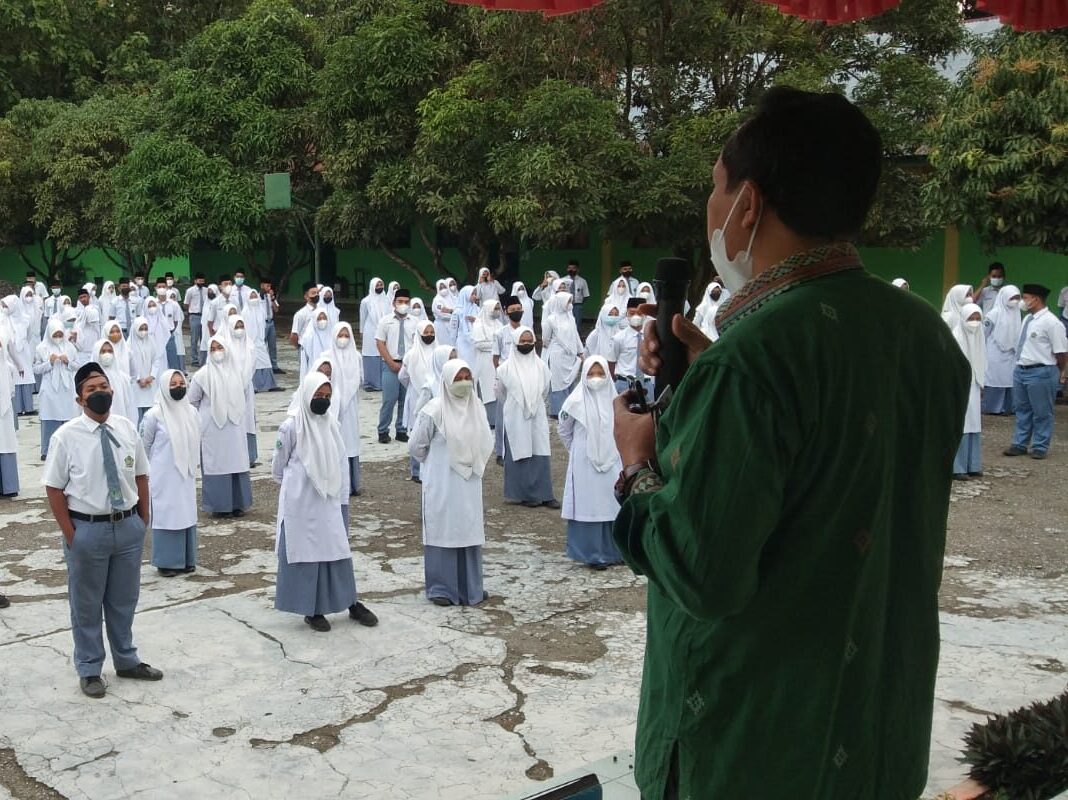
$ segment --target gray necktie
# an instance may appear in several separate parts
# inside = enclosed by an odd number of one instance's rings
[[[405,351],[405,333],[404,329],[405,321],[405,317],[399,318],[399,323],[398,346],[399,358],[403,358]]]
[[[108,499],[113,510],[124,510],[124,500],[117,467],[111,444],[118,444],[105,424],[101,424],[99,428],[101,439],[104,467],[108,488]]]
[[[1021,358],[1023,348],[1026,342],[1029,328],[1034,318],[1033,316],[1029,315],[1024,322],[1018,342],[1016,352],[1017,361]]]
[[[130,302],[127,298],[124,302],[124,310],[126,326],[127,332],[131,326],[132,322]]]

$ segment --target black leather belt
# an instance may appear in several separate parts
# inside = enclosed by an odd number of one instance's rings
[[[105,522],[118,522],[129,517],[136,511],[136,507],[123,511],[115,511],[110,514],[96,515],[85,514],[71,510],[68,514],[71,518],[92,523]]]
[[[1031,364],[1027,365],[1019,365],[1021,369],[1031,369],[1043,367],[1050,367],[1056,365],[1038,364]]]

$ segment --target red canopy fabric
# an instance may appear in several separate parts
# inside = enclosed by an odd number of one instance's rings
[[[488,9],[536,12],[540,12],[547,16],[556,16],[586,10],[601,4],[605,0],[448,0],[453,3],[480,6]]]
[[[1068,27],[1068,0],[976,0],[979,9],[998,16],[1002,21],[1018,30],[1043,30]],[[782,12],[808,19],[825,21],[832,24],[850,22],[880,14],[898,5],[901,0],[761,0],[778,7]]]

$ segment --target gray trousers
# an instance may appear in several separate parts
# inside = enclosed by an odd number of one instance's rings
[[[404,407],[406,395],[406,388],[400,382],[397,374],[392,371],[388,366],[383,365],[382,372],[382,399],[377,430],[380,435],[388,433],[396,410],[396,432],[399,434],[407,431],[404,415]]]
[[[200,344],[202,332],[201,323],[201,314],[197,313],[189,315],[190,331],[190,348],[189,357],[194,365],[199,365],[199,358]]]
[[[265,341],[273,371],[278,369],[277,350],[277,338],[275,320],[265,320]]]
[[[100,676],[105,656],[101,624],[105,626],[115,669],[135,668],[140,662],[132,634],[132,625],[139,596],[141,562],[146,528],[139,515],[135,513],[118,523],[74,520],[75,534],[70,547],[64,539],[63,549],[68,571],[68,588],[76,670],[79,677]]]

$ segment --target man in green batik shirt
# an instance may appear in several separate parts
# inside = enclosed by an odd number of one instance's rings
[[[630,414],[625,397],[616,404],[616,440],[625,467],[619,489],[624,499],[614,536],[629,566],[648,577],[648,633],[638,724],[636,776],[644,798],[916,800],[925,786],[939,641],[938,600],[952,467],[967,402],[969,368],[947,327],[928,304],[866,273],[850,241],[862,227],[880,176],[881,146],[878,134],[861,112],[840,96],[773,89],[727,143],[715,167],[707,214],[714,267],[734,296],[717,316],[722,337],[714,346],[678,316],[672,328],[689,349],[690,365],[656,431],[650,416]],[[642,370],[655,374],[659,365],[655,330],[647,325]]]

